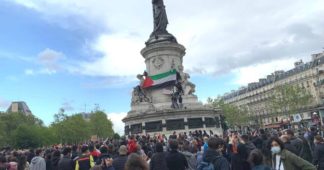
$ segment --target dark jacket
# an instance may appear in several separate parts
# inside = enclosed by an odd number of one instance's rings
[[[247,149],[248,155],[252,150],[256,149],[256,145],[255,147],[254,143],[250,142],[247,142],[245,145]]]
[[[313,164],[318,166],[318,169],[320,170],[324,170],[324,143],[319,143],[321,144],[317,144],[315,147],[313,158]]]
[[[73,166],[73,161],[70,157],[69,159],[69,156],[63,156],[65,157],[61,158],[58,164],[58,169],[61,170],[73,170],[74,164]]]
[[[221,155],[217,151],[210,148],[209,147],[204,155],[203,160],[203,161],[212,163],[214,164],[214,168],[216,169],[225,170],[230,170],[230,167],[228,161]]]
[[[112,158],[110,154],[106,153],[101,154],[96,160],[94,160],[96,163],[96,165],[101,165],[102,161],[104,161],[104,159],[111,158]]]
[[[302,136],[298,138],[302,139],[303,143],[303,151],[301,156],[300,157],[307,161],[312,162],[313,158],[313,150],[311,150],[311,147],[308,141]]]
[[[176,150],[172,150],[167,154],[166,158],[167,166],[169,170],[186,170],[184,169],[188,168],[188,163],[184,155],[180,153]]]
[[[168,170],[166,159],[166,153],[164,152],[158,152],[154,154],[151,159],[150,164],[150,170]]]
[[[296,153],[297,156],[301,156],[303,152],[303,140],[294,136],[290,139],[290,141],[291,145],[295,147],[297,151],[297,155]]]
[[[284,143],[284,147],[289,151],[295,154],[296,155],[300,154],[299,153],[296,147],[292,145],[290,141],[286,141],[288,142]]]
[[[296,155],[292,153],[286,149],[283,149],[280,154],[283,165],[285,170],[316,170],[315,166],[312,165],[312,164]],[[276,159],[274,154],[273,161],[273,166],[272,166],[273,168],[276,162],[275,161]]]
[[[237,154],[233,154],[231,160],[232,170],[249,170],[251,169],[250,165],[247,160],[249,155],[249,151],[251,151],[248,149],[246,144],[239,144],[237,150],[238,153]]]
[[[52,156],[51,161],[51,166],[52,170],[60,170],[58,167],[59,159],[60,161],[60,156]]]
[[[115,170],[124,170],[126,162],[127,162],[127,157],[128,159],[127,155],[122,155],[124,156],[120,156],[114,159],[112,164]]]

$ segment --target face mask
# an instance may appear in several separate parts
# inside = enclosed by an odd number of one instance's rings
[[[271,152],[274,154],[277,154],[281,152],[281,148],[278,146],[273,147],[271,148]]]

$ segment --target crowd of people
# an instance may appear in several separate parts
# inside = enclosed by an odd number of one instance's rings
[[[106,140],[101,142],[88,142],[87,144],[71,145],[59,145],[48,148],[44,148],[25,150],[15,150],[8,148],[4,148],[0,153],[0,170],[231,170],[324,170],[324,141],[322,137],[318,135],[315,128],[311,127],[309,131],[297,133],[291,129],[283,130],[262,129],[244,134],[233,131],[223,135],[217,135],[210,131],[209,134],[205,131],[197,131],[186,133],[174,133],[167,137],[161,134],[149,135],[132,135],[127,138]]]

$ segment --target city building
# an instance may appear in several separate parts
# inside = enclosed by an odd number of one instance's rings
[[[249,83],[247,87],[242,87],[237,90],[233,90],[229,93],[224,94],[222,97],[225,103],[247,108],[249,116],[252,118],[250,124],[258,124],[266,127],[270,127],[274,128],[281,127],[285,124],[292,123],[303,120],[305,122],[309,125],[312,123],[314,115],[319,115],[324,118],[323,106],[324,100],[324,52],[316,54],[313,54],[310,62],[305,63],[301,60],[294,63],[295,67],[287,71],[276,71],[265,78],[261,78],[258,82]],[[295,113],[293,117],[300,117],[301,120],[288,118],[284,116],[269,116],[273,109],[270,108],[269,101],[276,88],[283,85],[298,85],[308,90],[313,97],[311,104],[303,109],[299,113]]]
[[[13,101],[7,110],[8,113],[18,112],[22,113],[26,115],[32,115],[32,113],[28,106],[27,105],[24,101],[15,101],[14,103]]]

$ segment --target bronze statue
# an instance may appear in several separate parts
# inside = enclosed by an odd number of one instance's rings
[[[172,34],[168,33],[167,29],[168,21],[164,3],[163,0],[152,0],[153,9],[154,27],[152,34],[150,35],[150,39],[145,43],[148,45],[152,43],[164,41],[169,41],[176,42],[176,40],[174,36]]]
[[[167,15],[165,9],[164,3],[163,0],[152,0],[153,8],[154,25],[154,29],[152,34],[151,36],[162,34],[168,33],[167,32],[167,30],[166,30],[168,22]]]

